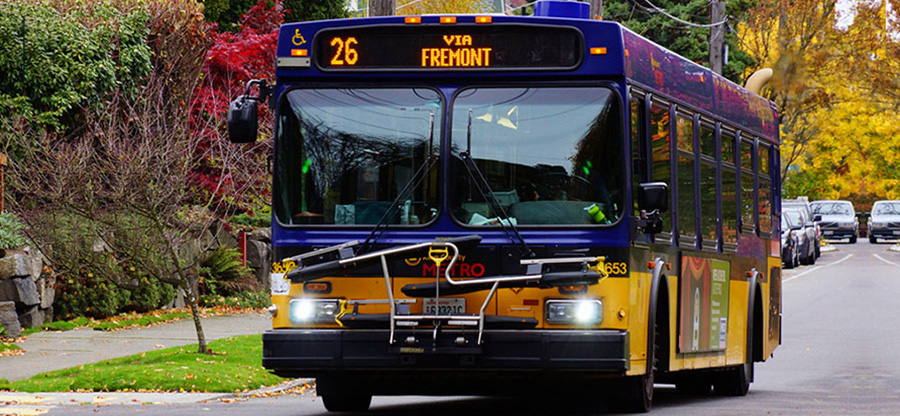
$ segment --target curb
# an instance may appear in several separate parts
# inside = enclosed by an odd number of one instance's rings
[[[290,390],[301,388],[305,385],[314,388],[315,383],[315,379],[311,378],[299,378],[283,382],[277,385],[263,388],[247,392],[234,393],[224,395],[219,398],[245,398],[278,394],[286,392]]]

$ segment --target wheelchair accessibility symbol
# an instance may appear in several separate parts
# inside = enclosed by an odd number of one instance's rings
[[[305,44],[306,42],[303,36],[300,34],[299,29],[296,29],[295,34],[292,39],[292,43],[297,46],[299,46]]]

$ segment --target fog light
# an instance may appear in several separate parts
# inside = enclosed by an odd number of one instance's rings
[[[602,319],[602,302],[599,300],[549,300],[546,302],[545,317],[546,321],[550,323],[585,325],[593,325],[599,323]]]
[[[332,299],[295,299],[290,301],[290,321],[295,324],[322,323],[334,322],[335,318],[339,311],[339,301]]]

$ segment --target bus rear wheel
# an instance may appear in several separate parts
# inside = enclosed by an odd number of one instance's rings
[[[365,394],[361,394],[353,392],[345,393],[332,393],[321,396],[326,409],[331,412],[360,412],[367,411],[370,407],[372,396]]]
[[[747,394],[753,377],[753,368],[754,364],[751,360],[751,362],[729,369],[718,374],[713,384],[715,394],[719,396],[743,396]]]

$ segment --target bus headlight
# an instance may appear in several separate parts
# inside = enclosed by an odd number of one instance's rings
[[[599,323],[602,319],[602,302],[599,300],[548,300],[545,304],[545,318],[547,322],[552,323],[566,324],[587,325],[593,325]]]
[[[339,301],[332,299],[294,299],[290,301],[290,321],[295,324],[322,323],[334,322],[336,317],[339,312]]]

